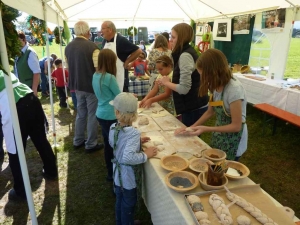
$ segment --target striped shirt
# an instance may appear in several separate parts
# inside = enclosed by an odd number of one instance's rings
[[[116,145],[116,150],[114,150],[114,155],[117,160],[120,164],[125,164],[134,165],[141,164],[147,161],[147,155],[141,151],[139,154],[140,146],[141,139],[140,132],[135,128],[131,126],[129,127],[125,127],[119,132],[118,139]],[[132,166],[120,165],[121,171],[121,175],[123,188],[130,190],[136,187],[135,176]],[[109,143],[113,149],[114,146],[114,134],[116,130],[111,128],[114,128],[116,124],[112,124],[109,134]],[[113,164],[114,174],[114,181],[117,186],[121,186],[120,184],[118,171],[116,168],[116,164]]]

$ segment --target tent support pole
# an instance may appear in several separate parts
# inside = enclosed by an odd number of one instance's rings
[[[18,155],[22,174],[23,178],[27,200],[28,205],[30,212],[32,223],[34,225],[38,224],[35,210],[33,200],[31,188],[25,156],[23,144],[20,130],[18,117],[14,95],[10,76],[4,75],[5,85],[9,101],[9,106],[11,114],[12,121],[15,138]],[[0,47],[1,61],[5,69],[9,74],[10,68],[8,61],[7,50],[5,41],[3,24],[1,12],[1,8],[0,11]]]
[[[60,51],[62,63],[63,75],[64,83],[66,84],[65,68],[65,61],[63,56],[62,47],[62,36],[60,27],[59,23],[59,19],[58,14],[57,12],[57,23],[59,31],[60,45],[59,43],[60,47]],[[66,101],[68,110],[70,108],[69,106],[68,95],[67,86],[65,85]]]
[[[53,98],[52,88],[51,77],[51,72],[50,63],[49,44],[49,38],[47,30],[47,23],[46,8],[46,4],[43,0],[42,4],[43,6],[43,10],[45,25],[46,35],[46,50],[48,61],[47,66],[48,64],[48,74],[49,92],[50,96],[51,114],[52,121],[53,139],[53,143],[54,141],[53,147],[57,147],[58,146],[56,140],[56,135],[55,122],[54,115]]]
[[[140,7],[141,1],[142,0],[140,0],[134,15],[133,20],[133,42],[135,45],[135,36],[136,34],[134,32],[134,24],[136,15]]]

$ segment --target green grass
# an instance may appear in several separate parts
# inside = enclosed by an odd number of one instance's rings
[[[251,48],[249,61],[249,65],[255,67],[261,67],[268,66],[272,47],[267,38],[263,37],[261,43],[252,43]],[[287,60],[286,69],[284,75],[285,78],[299,78],[300,76],[300,38],[292,38],[291,40],[290,47]],[[253,57],[260,57],[265,59],[250,58]],[[267,59],[264,58],[269,58]]]
[[[59,174],[59,180],[55,182],[45,181],[41,176],[42,163],[30,140],[28,141],[26,156],[35,206],[39,224],[75,225],[79,224],[90,225],[103,224],[107,225],[114,224],[114,208],[115,198],[112,193],[112,184],[105,180],[106,172],[103,150],[92,154],[86,154],[83,149],[73,150],[72,143],[74,132],[74,123],[76,114],[72,109],[59,109],[57,95],[54,95],[54,112],[58,147],[54,149],[57,159]],[[250,177],[254,182],[261,184],[262,188],[282,204],[291,208],[295,211],[297,217],[300,217],[300,206],[299,202],[300,196],[299,182],[300,172],[300,145],[299,128],[279,120],[277,131],[275,135],[271,136],[272,126],[268,124],[265,135],[262,134],[262,128],[263,114],[248,104],[247,113],[247,122],[249,133],[248,149],[240,161],[249,167],[251,172]],[[27,203],[19,204],[7,201],[7,192],[12,186],[11,174],[8,164],[8,156],[5,154],[5,160],[1,162],[2,168],[0,179],[0,224],[8,225],[13,224],[19,225],[27,224],[29,217]],[[49,141],[53,144],[51,116],[51,111],[48,98],[40,98],[48,118],[50,126]],[[151,216],[143,204],[141,210],[136,213],[136,218],[142,220],[143,224],[151,224]],[[207,143],[210,144],[210,134],[204,134],[200,137]],[[50,52],[59,53],[54,46],[50,46]],[[98,135],[100,143],[102,140],[100,126]],[[41,52],[42,47],[35,47],[37,52]],[[214,124],[213,118],[207,124]]]

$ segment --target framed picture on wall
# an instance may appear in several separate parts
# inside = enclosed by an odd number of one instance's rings
[[[285,8],[281,8],[281,9],[266,11],[262,12],[262,29],[269,29],[280,30],[277,28],[284,28],[285,26],[286,9]],[[275,28],[277,29],[274,29]]]
[[[214,21],[213,38],[213,40],[218,41],[231,41],[231,20],[230,18],[228,19],[219,19]]]
[[[247,15],[243,15],[237,16],[233,18],[233,35],[242,34],[249,34],[250,32],[250,23],[251,15],[249,14]]]

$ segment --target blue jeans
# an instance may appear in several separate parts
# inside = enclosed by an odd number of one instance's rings
[[[87,139],[85,143],[85,148],[88,149],[94,148],[97,144],[97,130],[98,126],[95,113],[96,115],[97,103],[98,101],[95,95],[95,94],[76,90],[77,104],[77,114],[75,124],[75,132],[73,141],[73,145],[77,145],[77,146],[81,144],[85,141],[85,130],[87,130]]]
[[[189,127],[195,123],[207,110],[208,108],[207,106],[202,108],[201,108],[188,112],[186,112],[181,114],[182,116],[182,123],[188,127]]]
[[[129,190],[123,188],[123,191],[120,186],[115,186],[116,202],[115,208],[116,218],[116,224],[119,225],[133,225],[134,223],[134,212],[135,206],[137,202],[137,190],[136,188]]]
[[[110,145],[109,142],[109,133],[110,127],[112,124],[117,122],[117,120],[107,120],[101,119],[97,117],[97,119],[101,127],[103,139],[104,141],[104,152],[106,165],[108,173],[108,177],[112,178],[113,174],[113,165],[111,161],[114,158],[113,149]]]
[[[48,91],[49,87],[48,88],[49,84],[47,78],[42,68],[41,70],[40,76],[41,78],[41,82],[40,86],[41,84],[41,89],[42,93],[46,93]]]
[[[75,92],[71,92],[72,101],[74,106],[74,109],[77,110],[77,102],[76,93]]]

